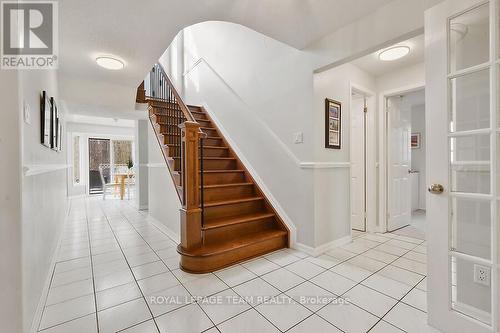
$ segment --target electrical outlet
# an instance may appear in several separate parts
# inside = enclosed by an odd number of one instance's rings
[[[474,267],[474,282],[478,284],[484,285],[489,287],[490,285],[490,268],[485,266],[475,264]]]
[[[294,134],[294,142],[295,144],[302,143],[303,143],[303,132],[297,132],[295,133]]]

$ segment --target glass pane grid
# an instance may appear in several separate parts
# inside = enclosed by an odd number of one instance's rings
[[[489,39],[490,35],[489,18],[489,4],[485,3],[449,20],[449,71],[453,72],[472,67],[485,62],[489,61]]]
[[[450,285],[451,308],[456,311],[497,329],[500,312],[498,308],[497,284],[499,280],[500,249],[497,244],[500,233],[496,210],[497,204],[500,198],[497,194],[500,188],[496,176],[500,170],[497,161],[497,149],[500,145],[500,111],[497,107],[498,101],[490,99],[493,92],[497,97],[500,90],[500,82],[498,78],[500,60],[493,60],[490,56],[490,36],[495,38],[500,37],[500,30],[491,33],[490,18],[490,3],[486,2],[450,19],[448,28],[449,58],[448,78],[449,82],[449,138],[448,142],[449,154],[450,213],[449,218],[451,287]],[[478,282],[476,274],[478,267],[489,270],[491,281],[487,284]],[[491,84],[491,77],[498,84],[493,91]],[[496,24],[500,16],[495,13],[495,20]]]
[[[492,296],[491,291],[491,282],[489,286],[478,284],[470,280],[469,272],[474,270],[479,266],[483,269],[490,269],[491,273],[491,266],[477,264],[471,261],[452,255],[450,258],[451,284],[451,305],[452,309],[474,319],[482,322],[486,324],[491,325]]]
[[[449,127],[451,133],[456,132],[471,131],[483,129],[490,129],[490,77],[489,68],[474,72],[454,78],[450,80],[451,105],[450,116],[450,123]]]

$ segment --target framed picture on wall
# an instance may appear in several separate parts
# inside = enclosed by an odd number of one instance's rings
[[[419,133],[411,133],[411,148],[414,149],[419,149],[421,144],[421,134]]]
[[[326,98],[325,101],[325,148],[332,149],[341,149],[341,103],[332,99]]]
[[[42,91],[40,99],[40,105],[41,115],[40,120],[41,140],[41,144],[51,149],[51,139],[52,139],[51,135],[52,109],[51,102],[46,92],[47,91]]]
[[[58,132],[58,111],[56,103],[54,97],[50,97],[51,111],[51,147],[52,149],[57,151],[58,149],[58,145],[57,147],[58,141],[58,136],[57,138]]]

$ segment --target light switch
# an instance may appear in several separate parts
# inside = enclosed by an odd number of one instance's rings
[[[23,108],[24,122],[27,124],[31,124],[31,117],[30,106],[25,100],[24,102]]]
[[[298,132],[294,133],[294,143],[296,144],[303,143],[303,132]]]

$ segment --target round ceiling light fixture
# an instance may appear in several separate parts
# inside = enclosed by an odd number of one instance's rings
[[[404,57],[410,53],[410,47],[406,46],[395,46],[390,48],[389,48],[382,51],[379,55],[379,59],[383,61],[393,61]]]
[[[95,60],[98,65],[106,69],[113,70],[119,70],[123,69],[125,65],[124,62],[114,57],[110,56],[100,56],[95,59]]]

